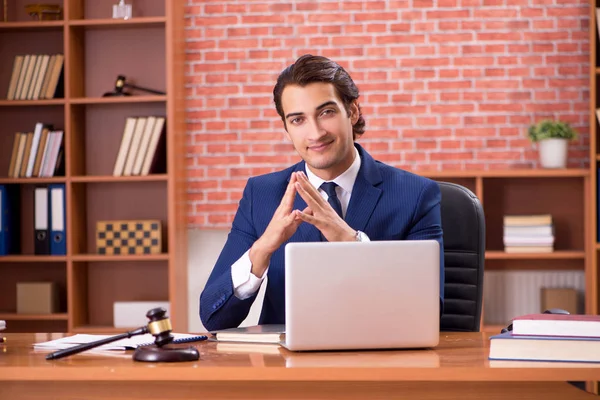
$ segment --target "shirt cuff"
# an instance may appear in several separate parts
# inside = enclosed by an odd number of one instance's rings
[[[251,273],[252,264],[249,255],[249,249],[232,265],[231,270],[234,294],[239,300],[244,300],[252,296],[259,290],[262,283],[268,272],[268,266],[261,278],[258,277]]]

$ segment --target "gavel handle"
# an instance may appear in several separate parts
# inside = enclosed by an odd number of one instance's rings
[[[145,91],[159,95],[164,95],[167,93],[160,91],[156,90],[142,87],[132,84],[128,83],[125,83],[124,86],[127,87],[140,90]]]
[[[85,343],[72,347],[66,349],[62,349],[52,353],[48,354],[46,357],[47,360],[52,360],[61,358],[78,353],[109,343],[122,339],[130,338],[130,337],[134,336],[148,333],[148,328],[145,326],[137,329],[114,336],[102,339],[89,343]]]

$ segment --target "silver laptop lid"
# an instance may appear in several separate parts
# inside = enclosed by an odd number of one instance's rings
[[[285,247],[286,331],[285,346],[291,350],[319,350],[428,347],[437,345],[439,340],[439,243],[433,240],[415,241],[330,242],[290,243]]]

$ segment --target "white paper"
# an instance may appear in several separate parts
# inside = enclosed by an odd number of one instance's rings
[[[68,348],[84,343],[88,343],[107,338],[115,335],[102,335],[80,334],[75,335],[45,342],[35,343],[34,345],[34,349],[39,350],[56,350]],[[139,335],[128,338],[115,341],[89,350],[129,350],[145,344],[150,344],[154,342],[154,337],[150,334],[143,335]],[[175,339],[180,339],[198,336],[199,335],[171,333]]]
[[[4,320],[0,320],[0,330],[4,330],[6,327],[6,322]]]

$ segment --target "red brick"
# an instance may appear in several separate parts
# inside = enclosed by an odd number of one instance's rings
[[[434,152],[429,155],[431,160],[433,161],[456,160],[469,160],[473,159],[473,153],[470,151],[460,151],[456,152]]]
[[[431,90],[458,89],[467,89],[472,87],[472,82],[469,80],[464,80],[460,81],[434,81],[428,82],[428,88]]]
[[[464,19],[469,18],[469,10],[438,10],[434,11],[426,11],[426,19]]]
[[[450,104],[446,105],[432,104],[431,107],[431,112],[436,113],[459,113],[472,112],[476,109],[473,104]]]

